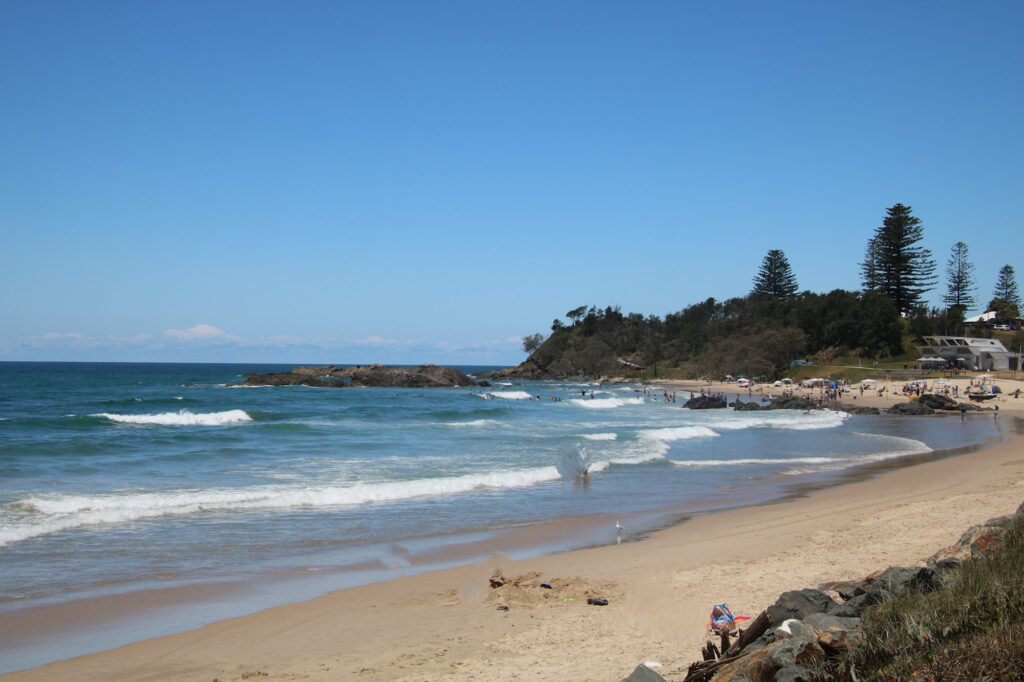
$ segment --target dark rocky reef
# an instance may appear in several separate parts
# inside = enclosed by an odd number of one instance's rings
[[[738,399],[729,405],[738,411],[782,410],[782,409],[799,410],[822,409],[823,406],[812,400],[806,398],[794,396],[789,396],[772,399],[771,401],[761,403],[755,402],[743,402]]]
[[[236,385],[253,386],[276,386],[299,385],[318,387],[342,387],[351,386],[364,387],[419,388],[463,386],[478,385],[473,379],[458,370],[434,365],[423,365],[416,367],[400,367],[375,364],[368,367],[361,366],[346,368],[331,365],[314,367],[310,366],[297,366],[289,372],[260,374],[256,373],[245,373],[246,380]]]
[[[692,409],[715,409],[726,408],[728,405],[725,398],[717,396],[697,396],[689,399],[682,407]]]

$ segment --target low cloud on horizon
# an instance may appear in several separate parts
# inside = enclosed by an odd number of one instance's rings
[[[167,329],[157,335],[141,333],[131,337],[91,337],[79,332],[50,332],[16,342],[0,340],[0,360],[54,361],[231,362],[287,363],[327,362],[346,364],[377,362],[397,364],[441,363],[457,364],[512,365],[522,361],[521,337],[462,343],[447,341],[400,340],[381,335],[371,335],[358,339],[306,338],[284,335],[249,340],[208,323],[200,323],[185,329]]]

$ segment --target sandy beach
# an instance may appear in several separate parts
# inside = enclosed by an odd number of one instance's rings
[[[811,586],[821,581],[859,578],[881,567],[920,564],[936,550],[954,543],[966,527],[1015,510],[1024,500],[1024,438],[1016,435],[1012,441],[980,451],[891,471],[873,479],[819,491],[801,499],[707,516],[660,532],[648,539],[514,562],[495,555],[488,562],[334,592],[322,597],[220,622],[196,630],[1,676],[5,680],[330,680],[512,680],[517,679],[620,680],[642,661],[661,664],[657,670],[668,679],[681,679],[704,643],[707,618],[713,603],[727,602],[737,615],[754,617],[783,591]],[[492,590],[488,579],[497,567],[516,584]],[[608,606],[587,606],[590,595],[608,598]],[[1024,402],[1008,398],[1007,414]],[[971,419],[994,418],[989,412],[971,415]]]
[[[666,390],[705,392],[710,394],[725,393],[730,399],[737,394],[742,402],[757,401],[763,396],[771,394],[778,398],[784,390],[794,390],[794,395],[812,398],[818,397],[822,391],[815,389],[797,389],[793,387],[777,387],[771,384],[759,384],[749,388],[739,388],[735,383],[721,382],[668,380],[653,382]],[[853,384],[841,399],[841,403],[856,406],[875,407],[883,411],[897,403],[911,400],[902,391],[906,381],[882,379],[871,385],[863,391],[859,390],[860,383]],[[1001,413],[1024,416],[1024,378],[1011,379],[996,379],[991,381],[1003,391],[995,398],[974,404],[991,412],[996,405]],[[966,396],[972,380],[968,377],[958,377],[942,381],[957,387],[959,395],[956,401],[972,403]],[[928,380],[929,392],[934,392],[934,380]],[[1020,398],[1011,395],[1020,390]]]

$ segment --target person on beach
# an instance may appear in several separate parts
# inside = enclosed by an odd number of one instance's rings
[[[961,406],[960,410],[962,421],[962,423],[965,423],[966,419],[966,407],[962,406]]]

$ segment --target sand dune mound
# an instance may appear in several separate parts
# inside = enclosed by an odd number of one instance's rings
[[[490,588],[484,603],[495,606],[503,605],[513,608],[536,608],[544,606],[586,604],[589,598],[605,598],[611,604],[621,600],[624,591],[618,583],[577,577],[545,579],[540,572],[530,572],[508,579],[502,586]]]

